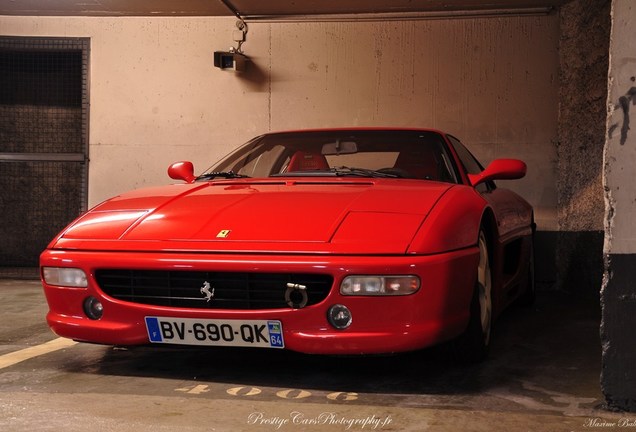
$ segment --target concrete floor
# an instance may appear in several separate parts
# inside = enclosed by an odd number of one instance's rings
[[[403,355],[363,358],[310,356],[271,350],[168,348],[143,347],[130,350],[76,343],[54,336],[43,321],[47,307],[38,281],[0,280],[0,431],[250,431],[547,431],[636,430],[636,415],[605,411],[599,385],[600,361],[599,332],[600,313],[598,304],[576,302],[558,293],[540,293],[536,306],[528,309],[512,308],[497,322],[490,359],[480,365],[464,366],[448,362],[444,347]]]

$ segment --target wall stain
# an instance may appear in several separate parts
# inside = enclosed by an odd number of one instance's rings
[[[618,102],[615,106],[615,108],[620,108],[623,113],[623,120],[621,130],[621,135],[620,144],[623,145],[626,143],[629,130],[630,130],[630,105],[636,105],[636,87],[632,86],[624,95],[619,98]],[[608,132],[609,138],[612,138],[613,132],[619,127],[619,122],[611,125]],[[632,76],[630,80],[635,83],[636,77]]]

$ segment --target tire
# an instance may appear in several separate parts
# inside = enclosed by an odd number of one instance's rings
[[[455,342],[455,353],[459,361],[470,363],[476,363],[485,359],[488,355],[490,344],[492,325],[492,278],[490,262],[490,257],[485,233],[482,228],[480,231],[478,243],[480,256],[477,271],[476,284],[473,294],[470,307],[470,316],[468,325],[465,331]]]

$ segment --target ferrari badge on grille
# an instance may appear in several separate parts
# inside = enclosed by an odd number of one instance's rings
[[[214,292],[215,290],[206,280],[200,290],[201,293],[205,295],[206,301],[209,302],[214,296]],[[211,287],[211,292],[210,290]]]

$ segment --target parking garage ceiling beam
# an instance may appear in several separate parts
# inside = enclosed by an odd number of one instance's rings
[[[296,17],[309,15],[314,16],[385,14],[391,15],[402,14],[435,13],[445,14],[484,11],[515,11],[552,8],[562,5],[569,0],[478,0],[304,0],[300,1],[282,0],[101,0],[22,0],[18,1],[0,0],[0,15],[37,16],[234,16],[238,13],[243,17]]]

